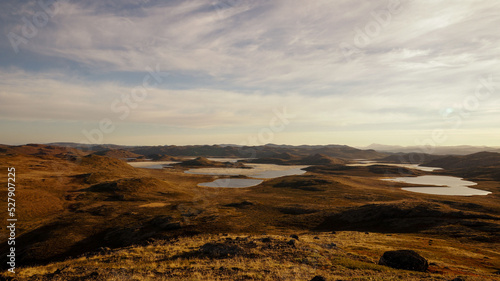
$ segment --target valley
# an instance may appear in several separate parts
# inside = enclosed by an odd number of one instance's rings
[[[409,163],[442,168],[432,171],[415,169],[407,165],[392,166],[385,160],[390,154],[341,146],[309,147],[285,147],[271,146],[242,148],[210,146],[188,147],[96,147],[89,149],[51,145],[32,144],[20,146],[1,146],[1,168],[16,167],[19,227],[17,231],[17,272],[15,277],[6,272],[2,273],[4,279],[22,280],[119,280],[124,276],[133,276],[138,280],[214,280],[216,276],[223,280],[309,280],[318,274],[330,280],[450,280],[461,275],[466,280],[496,280],[500,269],[500,218],[498,169],[500,165],[500,154],[494,152],[461,156],[436,156],[428,163]],[[416,184],[383,180],[388,178],[430,176],[456,176],[478,184],[473,186],[490,194],[470,196],[436,195],[405,191]],[[399,270],[376,264],[385,251],[401,249],[415,250],[429,261],[429,270],[425,272]],[[202,186],[217,180],[224,182],[247,179],[260,181],[255,186],[235,188]],[[300,174],[261,176],[269,170],[252,171],[256,166],[285,170],[298,166]],[[237,150],[256,152],[252,160],[237,154]],[[373,165],[353,166],[357,159],[376,161]],[[1,245],[2,253],[7,251],[6,232],[2,232]],[[156,159],[163,162],[150,162],[157,168],[146,168],[145,159]],[[214,169],[227,170],[221,174],[210,173]],[[461,165],[448,157],[459,157]],[[0,179],[6,183],[7,172]],[[411,159],[403,154],[399,159]],[[7,193],[2,191],[2,201]]]

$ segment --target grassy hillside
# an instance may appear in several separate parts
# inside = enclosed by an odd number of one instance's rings
[[[500,166],[500,153],[492,152],[478,152],[480,153],[469,154],[471,155],[455,156],[456,155],[443,157],[429,161],[424,166],[439,167],[449,169],[474,169],[492,166]]]
[[[452,241],[436,238],[430,239],[411,235],[399,234],[392,235],[357,232],[298,234],[296,240],[286,235],[237,235],[231,234],[209,235],[201,235],[164,240],[149,241],[141,246],[132,246],[116,249],[103,248],[96,252],[86,254],[76,258],[41,266],[23,268],[17,274],[17,280],[202,280],[310,280],[316,276],[321,276],[328,280],[369,280],[373,281],[400,280],[450,280],[459,276],[468,281],[498,280],[498,274],[482,269],[482,260],[500,258],[493,248],[477,250],[478,245],[457,245]],[[428,273],[392,269],[377,264],[382,253],[388,249],[399,249],[399,247],[416,249],[430,261]]]
[[[381,177],[398,174],[401,170],[386,166],[350,167],[334,162],[328,156],[314,157],[328,164],[309,167],[307,174],[266,180],[260,186],[239,189],[197,187],[199,183],[214,180],[219,176],[185,174],[182,167],[157,170],[133,168],[121,160],[78,152],[38,147],[25,154],[6,152],[0,155],[2,169],[13,166],[18,170],[16,197],[19,204],[18,215],[22,220],[17,232],[18,280],[139,280],[218,280],[232,280],[233,275],[242,280],[309,280],[317,274],[331,280],[446,280],[463,275],[469,280],[495,280],[494,272],[500,270],[500,229],[499,182],[484,174],[477,188],[493,191],[489,196],[434,196],[403,191],[404,184],[382,181]],[[375,264],[386,250],[409,249],[419,252],[432,263],[428,273],[418,273],[391,269]],[[7,252],[6,235],[2,231],[0,251]],[[299,240],[290,245],[290,234],[298,234]],[[407,173],[416,175],[426,173],[407,169]],[[0,179],[5,182],[8,174],[2,173]],[[5,189],[0,195],[5,205]],[[37,154],[41,149],[49,152],[42,155]],[[221,256],[221,252],[229,251],[229,255]]]

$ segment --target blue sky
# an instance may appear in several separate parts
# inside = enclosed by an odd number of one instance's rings
[[[129,1],[46,1],[1,1],[0,6],[0,26],[2,33],[0,44],[0,143],[15,144],[63,141],[136,145],[191,144],[343,144],[361,146],[376,143],[407,145],[500,145],[500,101],[499,96],[500,64],[499,1],[408,1],[404,0],[356,1],[241,0]]]

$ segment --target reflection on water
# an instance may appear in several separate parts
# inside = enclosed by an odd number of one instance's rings
[[[475,182],[467,181],[457,177],[448,176],[426,175],[425,176],[411,177],[400,177],[388,179],[383,179],[385,180],[408,183],[410,184],[429,185],[434,185],[436,186],[422,187],[413,187],[401,188],[404,190],[414,192],[437,195],[455,195],[462,196],[483,195],[487,195],[492,192],[471,188],[467,186],[477,185]]]
[[[191,174],[216,175],[234,176],[241,175],[250,177],[253,179],[219,179],[211,183],[202,183],[201,186],[218,187],[223,187],[234,188],[255,186],[259,184],[263,181],[255,179],[266,179],[275,178],[283,176],[296,175],[300,175],[307,172],[301,169],[309,167],[305,165],[290,165],[260,164],[245,164],[250,168],[201,168],[191,169],[184,172]]]
[[[231,188],[241,188],[250,187],[258,185],[263,182],[263,180],[253,179],[244,179],[230,178],[226,178],[224,179],[218,179],[212,182],[207,182],[199,184],[199,186],[208,187],[212,187]]]
[[[126,162],[133,167],[138,168],[157,169],[162,169],[167,167],[171,167],[172,164],[175,164],[180,162],[170,161],[154,161],[156,162],[148,161],[144,161],[142,162]]]
[[[429,172],[442,169],[443,168],[421,166],[417,164],[404,164],[386,163],[370,161],[358,161],[361,163],[351,164],[347,164],[347,166],[364,166],[379,165],[383,165],[401,167]]]
[[[206,183],[201,183],[200,186],[211,187],[216,187],[239,188],[255,186],[263,182],[261,179],[268,179],[284,176],[305,174],[307,172],[301,169],[309,167],[305,165],[291,165],[287,166],[283,165],[267,164],[244,164],[249,168],[195,168],[185,171],[185,173],[194,174],[230,176],[235,176],[242,175],[250,177],[252,179],[218,179],[212,182]],[[128,162],[128,164],[136,168],[161,169],[168,167],[179,162],[171,161],[145,161],[141,162]],[[223,162],[236,162],[239,160],[249,159],[247,158],[208,158],[209,160]]]
[[[193,174],[214,175],[226,175],[230,176],[243,175],[255,178],[273,178],[290,175],[297,175],[305,173],[307,171],[300,170],[309,166],[303,165],[289,165],[263,164],[244,164],[249,168],[194,168],[184,172],[187,173]]]
[[[251,159],[253,158],[207,158],[208,160],[220,162],[229,162],[234,163],[241,160],[246,160]]]

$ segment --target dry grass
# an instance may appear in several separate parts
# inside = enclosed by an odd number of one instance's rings
[[[453,261],[441,260],[447,253],[435,257],[429,261],[439,264],[431,267],[431,272],[425,273],[391,269],[377,264],[379,253],[390,248],[387,244],[396,246],[403,241],[409,241],[417,244],[422,237],[402,236],[390,236],[379,234],[368,234],[356,232],[341,232],[334,234],[301,234],[295,246],[288,245],[289,237],[282,235],[256,235],[248,236],[226,235],[203,235],[171,241],[157,241],[142,247],[134,246],[89,256],[84,256],[44,266],[21,268],[16,275],[18,280],[73,280],[78,277],[87,280],[309,280],[317,274],[331,280],[448,280],[460,275],[469,280],[497,280],[495,275],[463,265],[459,268],[455,262],[461,259],[460,255],[467,255],[461,247],[446,246],[454,251]],[[200,251],[206,243],[230,243],[241,246],[244,250],[238,254],[222,257],[215,257],[200,255]],[[429,253],[427,248],[419,251],[425,256]],[[459,269],[460,274],[453,272],[450,266]],[[450,268],[450,270],[439,272],[439,268]],[[261,240],[269,237],[271,242]],[[332,243],[336,243],[338,247],[331,247]]]
[[[47,265],[21,268],[16,276],[21,280],[159,280],[309,280],[317,274],[333,280],[450,280],[457,276],[465,276],[467,280],[495,280],[494,272],[500,270],[500,256],[498,234],[500,215],[498,182],[484,180],[477,188],[493,191],[493,195],[477,197],[439,197],[402,191],[400,185],[379,180],[379,176],[363,168],[331,173],[309,173],[305,175],[268,180],[254,188],[231,189],[201,188],[196,184],[213,180],[213,176],[186,174],[181,170],[171,169],[157,170],[135,169],[117,160],[94,156],[81,161],[72,161],[50,156],[19,156],[0,156],[2,167],[15,166],[17,173],[17,197],[20,207],[17,214],[24,220],[18,231],[19,251],[23,251],[19,265],[34,263]],[[414,249],[432,262],[428,274],[389,269],[376,264],[383,252],[395,249]],[[369,205],[374,213],[384,210],[377,207],[391,205],[406,210],[419,209],[418,218],[423,225],[412,225],[414,217],[393,217],[391,223],[407,229],[405,233],[391,229],[389,224],[367,224],[359,217]],[[240,241],[245,253],[221,259],[193,254],[205,243],[249,236],[248,241]],[[344,214],[355,222],[327,226],[338,233],[319,232],[318,228],[336,214]],[[285,246],[291,233],[299,233],[300,240],[296,248]],[[275,247],[268,249],[260,239],[271,236]],[[103,182],[109,189],[105,193],[94,190]],[[109,247],[115,249],[90,255],[101,247]],[[166,221],[162,227],[155,225],[158,219]],[[256,248],[248,248],[249,240],[256,243]],[[2,202],[6,199],[5,192],[0,192]],[[7,174],[2,173],[0,180],[5,181]],[[146,241],[157,241],[147,246]],[[351,229],[362,231],[337,231]],[[330,247],[334,242],[339,248]]]

